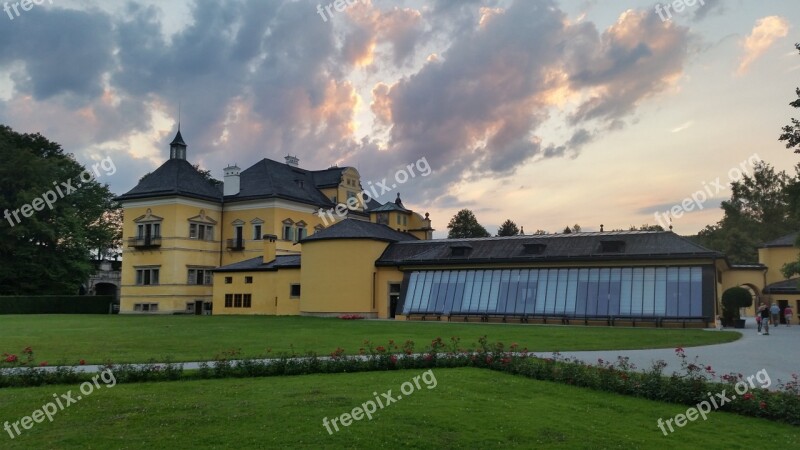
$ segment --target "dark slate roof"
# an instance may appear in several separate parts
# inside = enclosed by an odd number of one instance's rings
[[[795,232],[781,237],[772,241],[766,243],[762,245],[762,248],[777,247],[793,247],[797,238],[798,234],[799,233]]]
[[[297,268],[301,267],[301,255],[278,255],[276,259],[266,264],[263,263],[263,258],[259,257],[220,267],[214,270],[216,272],[241,272],[264,271],[276,271],[280,269]]]
[[[725,258],[723,254],[698,245],[671,232],[645,231],[630,232],[590,232],[550,235],[535,235],[470,239],[453,239],[394,243],[388,247],[376,264],[385,266],[402,265],[436,265],[495,262],[506,263],[525,262],[588,261],[620,260]],[[622,242],[622,251],[602,253],[601,248],[605,242]],[[452,246],[471,249],[463,256],[452,256]]]
[[[782,281],[771,284],[765,287],[763,291],[764,294],[800,294],[800,288],[798,288],[798,283],[800,283],[800,278],[791,279]]]
[[[221,187],[214,186],[187,161],[180,159],[170,159],[153,172],[147,175],[130,191],[117,198],[119,201],[175,195],[219,202],[223,201]]]
[[[327,186],[329,182],[338,185],[341,173],[345,168],[328,169],[324,171],[314,172],[295,167],[268,159],[264,159],[240,173],[240,192],[236,195],[225,197],[225,203],[257,199],[280,198],[326,208],[336,206],[319,190],[321,186]]]
[[[336,187],[341,183],[342,173],[345,168],[334,167],[324,170],[311,172],[316,186],[321,189],[323,188]]]
[[[418,240],[415,236],[405,233],[397,231],[387,226],[366,221],[346,218],[333,225],[310,236],[302,240],[301,243],[326,240],[347,239],[368,239],[388,242],[411,241]]]
[[[369,211],[372,212],[386,212],[395,211],[407,213],[410,213],[410,211],[402,206],[398,205],[394,202],[387,202],[387,203]]]
[[[177,145],[187,146],[182,137],[180,130],[179,129],[173,141],[170,144],[170,146]]]

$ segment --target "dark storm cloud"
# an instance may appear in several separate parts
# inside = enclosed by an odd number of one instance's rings
[[[13,73],[12,78],[18,91],[22,94],[29,94],[39,101],[63,94],[71,95],[69,99],[78,107],[102,93],[101,76],[111,67],[113,46],[110,18],[99,11],[77,11],[36,7],[11,21],[5,21],[0,28],[0,68],[6,68],[13,63],[24,63],[24,69]]]
[[[447,189],[457,183],[482,177],[502,179],[536,158],[576,155],[581,147],[629,117],[640,101],[664,89],[668,78],[680,73],[686,54],[686,29],[666,25],[645,12],[627,12],[614,26],[600,33],[592,23],[571,24],[553,0],[483,1],[439,0],[417,11],[405,1],[392,8],[375,1],[371,6],[359,3],[326,23],[318,18],[315,0],[193,1],[184,25],[178,30],[168,29],[161,8],[130,3],[119,14],[46,8],[35,9],[0,29],[0,68],[14,67],[15,97],[0,107],[0,121],[50,130],[77,154],[102,151],[138,154],[136,148],[95,148],[100,143],[125,140],[137,132],[149,136],[164,157],[171,135],[154,137],[153,108],[175,117],[181,102],[183,133],[189,144],[189,159],[220,175],[221,166],[235,162],[245,167],[264,157],[279,160],[288,153],[299,155],[304,168],[323,168],[334,162],[357,166],[366,180],[378,180],[425,156],[435,174],[403,185],[404,198],[453,204]],[[560,145],[543,147],[537,132],[556,102],[548,97],[555,91],[591,92],[567,124],[572,137]],[[351,80],[363,70],[376,78],[371,110],[386,142],[375,136],[355,136],[354,123],[358,97]],[[119,163],[121,185],[140,177],[149,160],[137,159],[135,164]],[[422,66],[411,68],[422,48],[435,51]],[[400,78],[381,79],[381,70],[400,70]],[[25,98],[27,94],[47,105],[46,114]]]

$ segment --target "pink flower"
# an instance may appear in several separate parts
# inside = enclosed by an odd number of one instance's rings
[[[398,359],[396,355],[392,355],[390,358],[390,360],[392,364],[396,364]]]

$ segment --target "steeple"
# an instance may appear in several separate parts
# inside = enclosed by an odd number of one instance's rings
[[[177,134],[173,140],[170,144],[170,159],[175,159],[186,160],[186,156],[187,146],[182,137],[180,129],[180,124],[179,122]]]

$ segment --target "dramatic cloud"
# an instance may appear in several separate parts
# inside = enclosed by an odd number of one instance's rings
[[[378,2],[358,2],[326,22],[318,17],[314,0],[196,0],[189,5],[178,21],[159,6],[133,1],[104,12],[94,9],[36,8],[0,30],[0,79],[11,83],[10,98],[0,105],[0,120],[24,131],[41,131],[85,159],[107,154],[131,164],[120,164],[119,193],[165,158],[167,145],[176,128],[178,105],[182,104],[182,128],[189,145],[189,160],[215,172],[230,162],[246,166],[264,157],[280,160],[286,153],[299,156],[303,167],[320,168],[336,163],[353,165],[372,180],[425,156],[438,175],[403,188],[413,191],[407,196],[452,204],[452,187],[477,178],[506,178],[535,159],[578,156],[582,148],[620,126],[643,101],[658,94],[680,77],[687,54],[688,29],[663,23],[650,12],[628,10],[606,31],[583,19],[573,24],[554,0],[438,0],[432,3],[409,0],[390,7]],[[541,136],[543,124],[560,116],[568,117],[559,138]]]
[[[770,16],[761,19],[757,22],[751,33],[746,37],[742,45],[744,50],[738,70],[738,74],[743,74],[747,71],[751,64],[764,54],[773,44],[775,41],[788,35],[789,25],[787,21],[783,18],[778,16]]]

